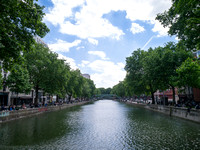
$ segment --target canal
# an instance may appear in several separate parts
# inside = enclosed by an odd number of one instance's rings
[[[146,149],[178,149],[176,150],[185,149],[200,149],[200,124],[177,118],[173,118],[168,116],[140,108],[135,107],[114,101],[108,100],[101,100],[93,103],[81,106],[75,106],[75,107],[59,111],[47,113],[32,117],[18,120],[2,124],[0,124],[0,149],[55,149],[78,150],[123,150]]]

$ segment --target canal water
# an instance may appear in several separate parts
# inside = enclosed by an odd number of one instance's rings
[[[156,149],[175,149],[179,150],[186,149],[190,150],[193,149],[200,149],[200,125],[196,123],[185,120],[174,118],[161,114],[140,108],[135,107],[114,101],[108,100],[101,100],[93,103],[81,106],[76,106],[72,108],[54,112],[47,113],[29,118],[22,119],[8,123],[0,124],[0,149],[55,149],[78,150],[120,150],[149,149],[155,150]]]

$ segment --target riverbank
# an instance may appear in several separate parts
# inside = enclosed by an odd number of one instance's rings
[[[200,123],[200,110],[195,109],[191,109],[189,110],[186,108],[182,107],[166,106],[161,105],[145,104],[141,104],[129,102],[124,102],[127,104],[135,106],[140,107],[153,111],[165,114],[170,116],[177,117],[188,120],[193,121],[199,123]]]
[[[76,103],[69,104],[65,104],[54,106],[55,105],[45,107],[33,108],[22,109],[18,110],[8,111],[0,111],[0,123],[2,123],[15,120],[23,118],[30,117],[36,115],[43,114],[43,113],[55,111],[64,109],[69,108],[74,106],[83,105],[87,103],[90,103],[90,101],[85,101]]]

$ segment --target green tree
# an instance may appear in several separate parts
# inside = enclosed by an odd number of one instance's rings
[[[114,94],[118,95],[116,96],[125,97],[126,95],[126,88],[124,84],[124,82],[119,82],[117,85],[113,86],[111,93]]]
[[[69,97],[69,101],[71,101],[71,97],[74,96],[72,97],[77,97],[81,96],[83,88],[84,80],[81,75],[80,70],[71,70],[70,73],[69,80],[65,87],[65,89]]]
[[[95,93],[95,86],[92,80],[84,78],[82,79],[84,79],[83,90],[82,94],[80,95],[83,96],[85,98],[91,98]]]
[[[45,82],[48,77],[47,78],[46,73],[48,69],[48,65],[47,65],[49,61],[49,49],[45,47],[41,44],[36,44],[34,45],[33,46],[33,50],[24,54],[24,56],[26,60],[27,68],[30,76],[30,80],[33,85],[34,90],[35,88],[36,95],[35,100],[35,104],[39,103],[38,102],[38,93],[40,88],[41,90],[43,86],[44,87]]]
[[[163,82],[165,82],[167,86],[171,88],[173,92],[173,103],[175,103],[175,88],[177,85],[178,78],[178,74],[177,74],[176,70],[187,58],[192,57],[193,57],[191,52],[187,52],[185,49],[177,47],[177,45],[173,43],[169,42],[171,43],[167,43],[163,49],[164,50],[161,59],[161,68],[163,68],[162,71]]]
[[[180,87],[187,86],[198,88],[200,88],[200,60],[194,60],[190,58],[189,58],[184,62],[183,62],[181,66],[179,68],[178,67],[176,71],[178,75],[178,84]]]
[[[47,32],[49,32],[49,30],[46,25],[42,22],[42,19],[45,14],[43,12],[43,8],[45,8],[40,6],[34,1],[36,0],[1,0],[0,7],[0,60],[2,60],[4,64],[4,67],[7,68],[13,63],[14,63],[19,60],[20,55],[21,57],[21,52],[27,51],[31,49],[31,45],[32,45],[34,41],[33,36],[36,35],[41,36],[39,37],[44,37]]]
[[[44,62],[47,64],[43,64],[46,66],[46,70],[44,73],[45,79],[43,79],[41,87],[44,91],[45,92],[51,95],[57,95],[57,101],[59,96],[60,97],[62,98],[65,97],[66,94],[65,87],[69,79],[70,70],[70,66],[67,64],[66,64],[64,60],[62,60],[58,59],[58,55],[56,53],[50,52],[49,51],[47,61]]]
[[[110,94],[112,89],[110,88],[105,88],[107,89],[103,88],[98,88],[98,89],[100,92],[100,94]]]
[[[175,88],[177,85],[178,75],[176,71],[176,70],[188,57],[192,57],[191,52],[187,52],[183,47],[178,47],[175,43],[169,42],[164,47],[160,47],[156,48],[153,50],[151,50],[149,54],[146,58],[144,63],[145,69],[146,79],[150,80],[155,84],[153,84],[155,89],[164,90],[170,88],[172,89],[173,93],[173,101],[175,104]]]
[[[159,20],[164,27],[169,27],[169,29],[168,33],[171,35],[177,35],[179,39],[180,39],[186,44],[188,48],[192,49],[196,49],[195,50],[200,48],[200,37],[199,39],[200,28],[199,23],[200,25],[200,1],[198,0],[172,0],[172,4],[171,8],[163,13],[157,15],[156,19]]]
[[[30,78],[36,93],[35,104],[39,103],[38,102],[38,94],[39,90],[41,90],[45,93],[49,94],[50,95],[57,95],[57,102],[59,97],[63,98],[66,96],[67,92],[68,91],[72,92],[72,94],[77,94],[77,92],[75,93],[75,87],[78,87],[79,83],[76,82],[76,78],[74,78],[70,81],[73,82],[70,84],[69,80],[70,80],[72,76],[77,77],[73,74],[71,77],[70,66],[63,60],[58,59],[58,55],[57,54],[52,52],[46,47],[41,44],[36,44],[34,45],[33,46],[33,51],[28,52],[24,55],[26,59],[27,66],[30,76]],[[69,86],[72,90],[68,89]]]
[[[101,93],[100,89],[98,88],[96,88],[95,91],[95,95],[100,95]]]
[[[88,85],[89,83],[90,93],[89,98],[90,98],[95,95],[95,92],[96,88],[94,83],[93,80],[89,79],[87,79]]]
[[[126,64],[125,69],[127,72],[126,79],[125,77],[126,84],[128,87],[129,91],[133,91],[132,92],[128,92],[136,95],[147,94],[151,93],[152,99],[152,103],[154,104],[155,102],[154,97],[154,93],[155,93],[157,89],[154,81],[145,69],[148,67],[145,67],[146,58],[149,54],[151,52],[151,48],[148,53],[140,49],[138,49],[132,53],[132,56],[126,58]]]
[[[32,85],[31,85],[28,71],[24,65],[15,64],[12,69],[10,73],[6,82],[7,86],[9,87],[10,91],[18,93],[29,93],[31,91],[32,87]]]
[[[165,84],[163,84],[163,78],[162,73],[161,60],[160,60],[162,48],[160,47],[154,49],[150,48],[149,49],[143,62],[144,71],[144,75],[147,92],[146,90],[146,96],[150,92],[152,100],[153,105],[155,102],[154,98],[154,94],[158,89],[162,89],[166,88]]]

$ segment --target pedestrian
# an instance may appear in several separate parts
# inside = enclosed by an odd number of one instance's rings
[[[9,105],[9,111],[12,111],[12,105]]]

